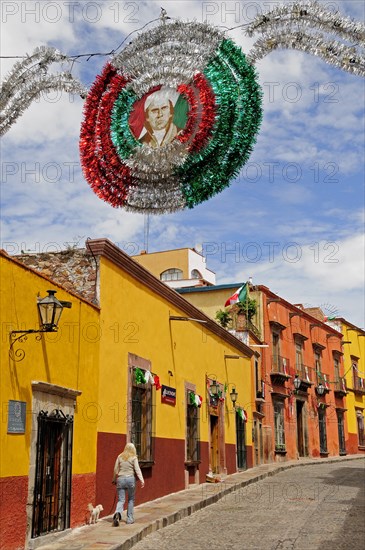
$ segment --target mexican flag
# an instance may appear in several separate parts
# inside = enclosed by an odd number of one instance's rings
[[[225,302],[225,307],[227,307],[230,305],[236,304],[238,302],[243,302],[246,300],[247,296],[247,284],[245,283]]]

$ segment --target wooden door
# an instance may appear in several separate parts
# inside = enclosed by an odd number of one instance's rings
[[[209,460],[211,467],[212,473],[219,473],[219,421],[218,423],[219,417],[214,415],[210,415],[210,455]]]

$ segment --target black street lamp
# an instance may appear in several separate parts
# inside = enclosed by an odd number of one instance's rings
[[[41,328],[35,329],[14,330],[10,332],[9,336],[10,342],[10,346],[9,353],[13,360],[18,362],[24,359],[25,355],[24,350],[19,349],[14,353],[13,348],[16,341],[24,342],[27,338],[27,334],[37,333],[36,339],[41,339],[41,333],[47,332],[56,332],[58,329],[58,325],[62,312],[64,308],[71,308],[71,302],[64,301],[60,301],[55,297],[56,291],[54,290],[48,290],[48,296],[42,299],[39,299],[37,305],[41,323],[40,322]]]
[[[234,408],[236,407],[236,403],[238,395],[238,392],[235,391],[237,390],[233,387],[230,393],[230,397]]]
[[[59,322],[64,306],[55,296],[56,292],[55,290],[48,290],[48,296],[38,301],[38,308],[41,320],[42,330],[44,332],[52,332],[57,331]]]
[[[298,375],[299,374],[296,374],[294,379],[293,382],[295,390],[298,391],[301,385],[301,380]]]

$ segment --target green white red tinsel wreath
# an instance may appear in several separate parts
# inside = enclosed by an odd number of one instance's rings
[[[85,178],[98,196],[113,206],[139,212],[154,213],[171,212],[186,208],[192,208],[225,189],[248,159],[253,147],[262,117],[261,93],[254,67],[248,63],[241,49],[221,32],[206,24],[178,22],[160,26],[141,35],[108,63],[95,81],[86,100],[80,142],[81,159]]]

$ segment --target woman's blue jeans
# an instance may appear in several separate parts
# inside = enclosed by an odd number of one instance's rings
[[[121,476],[117,478],[117,485],[118,501],[116,509],[116,512],[118,512],[122,515],[123,510],[125,501],[126,493],[127,491],[128,495],[127,518],[127,523],[134,523],[134,508],[135,488],[135,484],[136,484],[134,476],[124,477]]]

